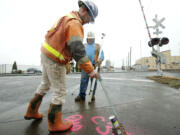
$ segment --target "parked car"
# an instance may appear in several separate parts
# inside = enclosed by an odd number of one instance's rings
[[[40,70],[36,68],[28,68],[27,71],[27,73],[42,73],[41,70]]]
[[[12,72],[10,73],[15,74],[23,74],[25,72],[22,70],[12,70]]]

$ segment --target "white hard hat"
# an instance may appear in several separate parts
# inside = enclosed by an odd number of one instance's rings
[[[87,35],[87,39],[95,39],[95,34],[92,32],[88,32]]]

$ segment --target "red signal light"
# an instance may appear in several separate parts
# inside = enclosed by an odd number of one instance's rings
[[[161,38],[161,40],[159,46],[161,46],[165,45],[169,43],[169,39],[166,37],[165,37]]]

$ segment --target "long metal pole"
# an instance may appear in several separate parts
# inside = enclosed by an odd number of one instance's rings
[[[99,78],[99,81],[104,92],[110,106],[113,112],[117,119],[118,117],[118,115],[111,101],[111,100],[108,95],[107,91],[103,85],[102,82],[102,78]]]
[[[104,91],[106,98],[107,99],[110,106],[114,115],[117,120],[120,127],[119,126],[120,130],[120,133],[118,129],[116,129],[117,131],[118,132],[114,134],[119,135],[127,135],[123,126],[122,123],[120,123],[118,119],[118,115],[116,110],[112,103],[110,98],[106,89],[103,85],[101,76],[99,79],[99,83],[100,82],[103,92]]]

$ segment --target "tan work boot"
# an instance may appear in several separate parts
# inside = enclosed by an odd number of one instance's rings
[[[73,125],[71,121],[63,121],[62,118],[62,105],[60,105],[50,104],[50,106],[48,112],[48,130],[51,132],[61,132],[69,130]]]
[[[40,105],[42,101],[43,96],[39,94],[35,94],[35,95],[31,100],[28,106],[27,111],[24,117],[26,120],[35,119],[42,119],[43,115],[40,113],[38,113],[38,110]]]

